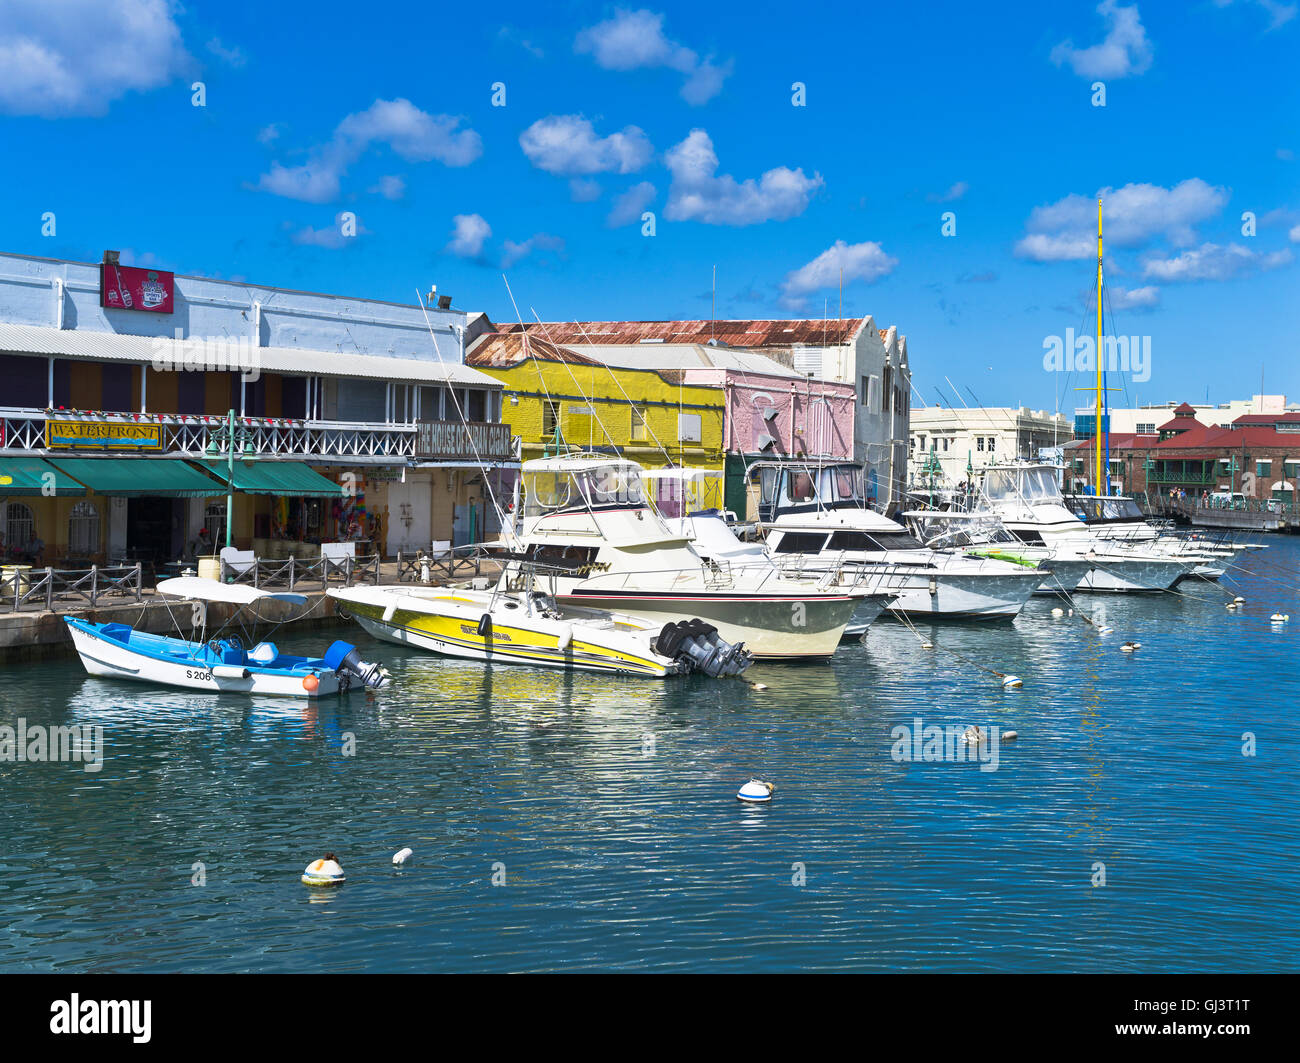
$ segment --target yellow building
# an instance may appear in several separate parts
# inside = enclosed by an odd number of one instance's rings
[[[492,332],[480,336],[467,351],[466,364],[505,384],[500,417],[521,440],[524,460],[556,453],[557,437],[562,447],[581,449],[616,449],[624,456],[650,469],[671,465],[723,469],[725,395],[719,387],[683,384],[677,372],[610,367],[571,348],[556,346],[536,337]]]

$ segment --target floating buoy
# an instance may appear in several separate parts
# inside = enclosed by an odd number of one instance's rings
[[[302,683],[303,688],[310,693],[316,691],[319,687],[319,680],[317,676],[313,674],[309,674],[303,678]]]
[[[755,690],[762,691],[769,689],[767,684],[759,683],[754,683],[752,688]]]
[[[1074,614],[1074,611],[1072,608],[1068,610],[1068,614],[1071,618]]]
[[[1240,604],[1246,602],[1245,598],[1241,596],[1237,596],[1232,600],[1236,603]]]
[[[1132,642],[1127,642],[1120,646],[1121,652],[1132,653],[1138,646]]]
[[[1018,733],[1013,730],[1006,731],[1001,734],[1001,740],[1007,741],[1016,740],[1018,737]]]
[[[395,865],[401,865],[406,863],[413,854],[413,850],[406,846],[393,855],[392,862]]]
[[[751,780],[740,788],[737,796],[739,800],[758,803],[770,801],[774,788],[772,784],[759,780]]]
[[[341,884],[346,880],[343,871],[337,861],[334,853],[326,853],[324,857],[313,862],[307,867],[301,877],[303,883],[310,886],[332,886]]]
[[[1064,610],[1059,607],[1054,607],[1051,611],[1051,615],[1056,618],[1062,617],[1064,614]]]
[[[1289,615],[1280,613],[1275,613],[1270,616],[1270,621],[1273,623],[1282,623],[1289,620]]]
[[[1229,602],[1226,606],[1227,611],[1235,611],[1239,608],[1237,603],[1235,602]]]
[[[1112,627],[1104,626],[1099,626],[1097,630],[1099,635],[1107,635],[1113,632]]]
[[[929,642],[922,642],[921,648],[926,650],[933,649],[933,644]]]
[[[1007,689],[1014,688],[1019,688],[1023,686],[1023,682],[1019,677],[1012,675],[1008,675],[1002,678],[1002,686]]]

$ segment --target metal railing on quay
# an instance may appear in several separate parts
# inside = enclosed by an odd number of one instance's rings
[[[0,612],[16,613],[26,609],[34,611],[51,611],[65,603],[85,604],[94,607],[103,604],[117,604],[124,600],[144,601],[143,565],[139,562],[130,565],[92,566],[88,568],[58,569],[51,566],[40,568],[21,566],[6,566],[0,574]]]

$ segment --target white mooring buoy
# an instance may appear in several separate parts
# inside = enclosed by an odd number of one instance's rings
[[[1237,596],[1232,600],[1238,604],[1242,604],[1246,602],[1245,598],[1241,596]]]
[[[395,865],[402,865],[406,863],[413,854],[413,850],[406,846],[393,855],[392,862]]]
[[[760,780],[752,779],[741,787],[737,795],[738,800],[757,803],[770,801],[775,787],[771,784]]]
[[[1284,614],[1280,613],[1275,613],[1270,616],[1270,622],[1277,624],[1286,622],[1290,619],[1288,614]]]
[[[1055,618],[1061,618],[1064,614],[1064,610],[1059,607],[1054,607],[1051,611],[1051,615]]]
[[[1005,689],[1019,688],[1023,686],[1023,682],[1018,676],[1012,675],[1003,676],[1002,685]]]
[[[1002,733],[1000,737],[1004,741],[1016,740],[1018,737],[1018,733],[1014,730],[1010,730]]]
[[[1120,648],[1123,653],[1132,653],[1137,648],[1137,644],[1130,642],[1125,642]]]
[[[308,865],[301,877],[303,883],[310,886],[332,886],[342,884],[345,880],[343,870],[333,853],[326,853],[324,857],[315,861]]]

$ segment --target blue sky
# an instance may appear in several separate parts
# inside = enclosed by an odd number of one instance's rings
[[[1151,337],[1151,379],[1123,381],[1132,400],[1226,400],[1264,389],[1300,399],[1300,264],[1300,24],[1295,4],[1262,0],[1033,4],[578,4],[404,5],[167,3],[163,0],[0,0],[1,249],[94,261],[106,247],[123,250],[123,261],[231,279],[407,302],[434,282],[461,307],[513,319],[501,274],[506,272],[526,318],[708,318],[712,267],[716,265],[718,317],[836,316],[842,267],[845,315],[867,313],[907,334],[916,383],[927,404],[948,378],[986,403],[1050,407],[1079,382],[1043,370],[1044,339],[1091,326],[1083,307],[1096,262],[1089,235],[1099,189],[1107,191],[1108,275],[1118,332]],[[956,235],[942,236],[944,212],[955,214]],[[655,214],[655,235],[643,235],[642,211]],[[193,82],[203,82],[206,106],[193,106]],[[1093,83],[1105,83],[1105,107],[1094,106]],[[1245,211],[1255,214],[1255,235],[1242,234]],[[55,214],[55,234],[41,234],[46,212]],[[803,83],[805,106],[793,106],[794,83]]]

